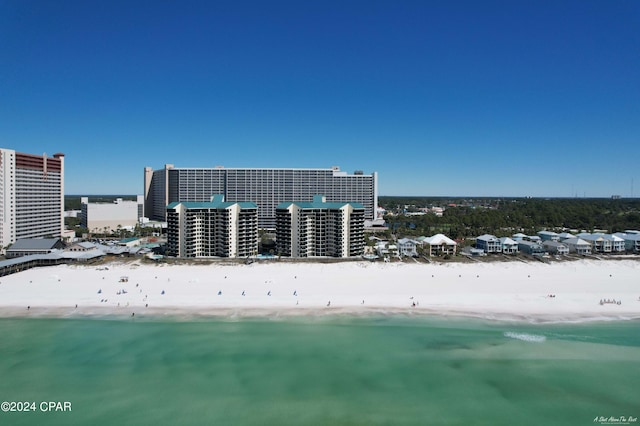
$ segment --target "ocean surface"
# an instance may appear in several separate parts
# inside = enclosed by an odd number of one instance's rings
[[[127,319],[0,319],[0,401],[11,402],[0,413],[1,425],[115,425],[452,425],[577,425],[604,424],[603,419],[626,418],[628,424],[639,424],[640,410],[640,325],[637,321],[572,324],[529,324],[423,317],[344,317],[336,316],[275,319],[207,320]]]

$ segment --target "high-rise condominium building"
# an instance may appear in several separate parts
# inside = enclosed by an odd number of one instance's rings
[[[20,153],[10,149],[0,148],[0,250],[13,243],[18,239],[42,237],[60,237],[64,229],[64,155],[59,153],[51,157]]]
[[[195,258],[202,257],[246,257],[258,255],[258,209],[255,203],[243,202],[239,203],[225,202],[223,195],[213,195],[208,202],[176,202],[167,206],[167,251],[170,256]]]
[[[325,197],[317,195],[312,202],[295,202],[281,203],[276,210],[276,249],[279,255],[295,257],[350,257],[359,256],[364,253],[364,207],[357,203],[346,203],[326,202]]]
[[[144,179],[145,215],[151,219],[166,220],[166,205],[177,202],[207,202],[212,194],[223,194],[227,202],[255,202],[258,206],[259,224],[261,228],[275,229],[275,211],[278,204],[293,200],[312,201],[315,194],[324,194],[329,202],[357,202],[365,208],[365,218],[374,220],[377,207],[377,173],[365,174],[360,170],[350,175],[336,167],[325,169],[265,168],[176,168],[168,163],[163,169],[155,170],[149,167],[145,168]]]

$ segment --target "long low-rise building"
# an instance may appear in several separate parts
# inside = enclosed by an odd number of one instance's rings
[[[259,228],[274,229],[276,224],[276,207],[281,203],[293,200],[312,203],[314,194],[323,194],[329,202],[357,203],[363,206],[365,219],[375,219],[378,199],[377,190],[377,173],[365,174],[361,171],[357,171],[352,174],[342,171],[337,167],[321,169],[285,168],[227,168],[218,166],[213,168],[177,168],[168,163],[163,169],[155,170],[146,166],[144,173],[144,192],[145,216],[157,220],[165,220],[168,204],[183,202],[208,202],[211,194],[222,194],[227,202],[237,202],[250,201],[258,204]]]
[[[29,239],[18,239],[6,252],[7,259],[38,254],[45,254],[64,248],[63,242],[58,238],[33,238]]]

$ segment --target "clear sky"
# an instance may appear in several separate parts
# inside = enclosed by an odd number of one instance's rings
[[[375,1],[323,0],[268,1],[0,0],[0,146],[28,153],[65,153],[67,194],[142,194],[144,166],[160,168],[167,162],[179,167],[339,167],[346,171],[379,172],[379,195],[574,196],[600,197],[640,195],[640,0]]]

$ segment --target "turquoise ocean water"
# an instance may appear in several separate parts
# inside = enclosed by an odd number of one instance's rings
[[[640,417],[640,323],[635,321],[574,324],[517,324],[464,319],[397,317],[333,317],[225,320],[107,319],[0,319],[0,401],[36,402],[36,412],[0,412],[0,425],[79,424],[287,425],[586,425],[601,417]],[[71,402],[71,412],[44,412],[39,408],[42,401]]]

